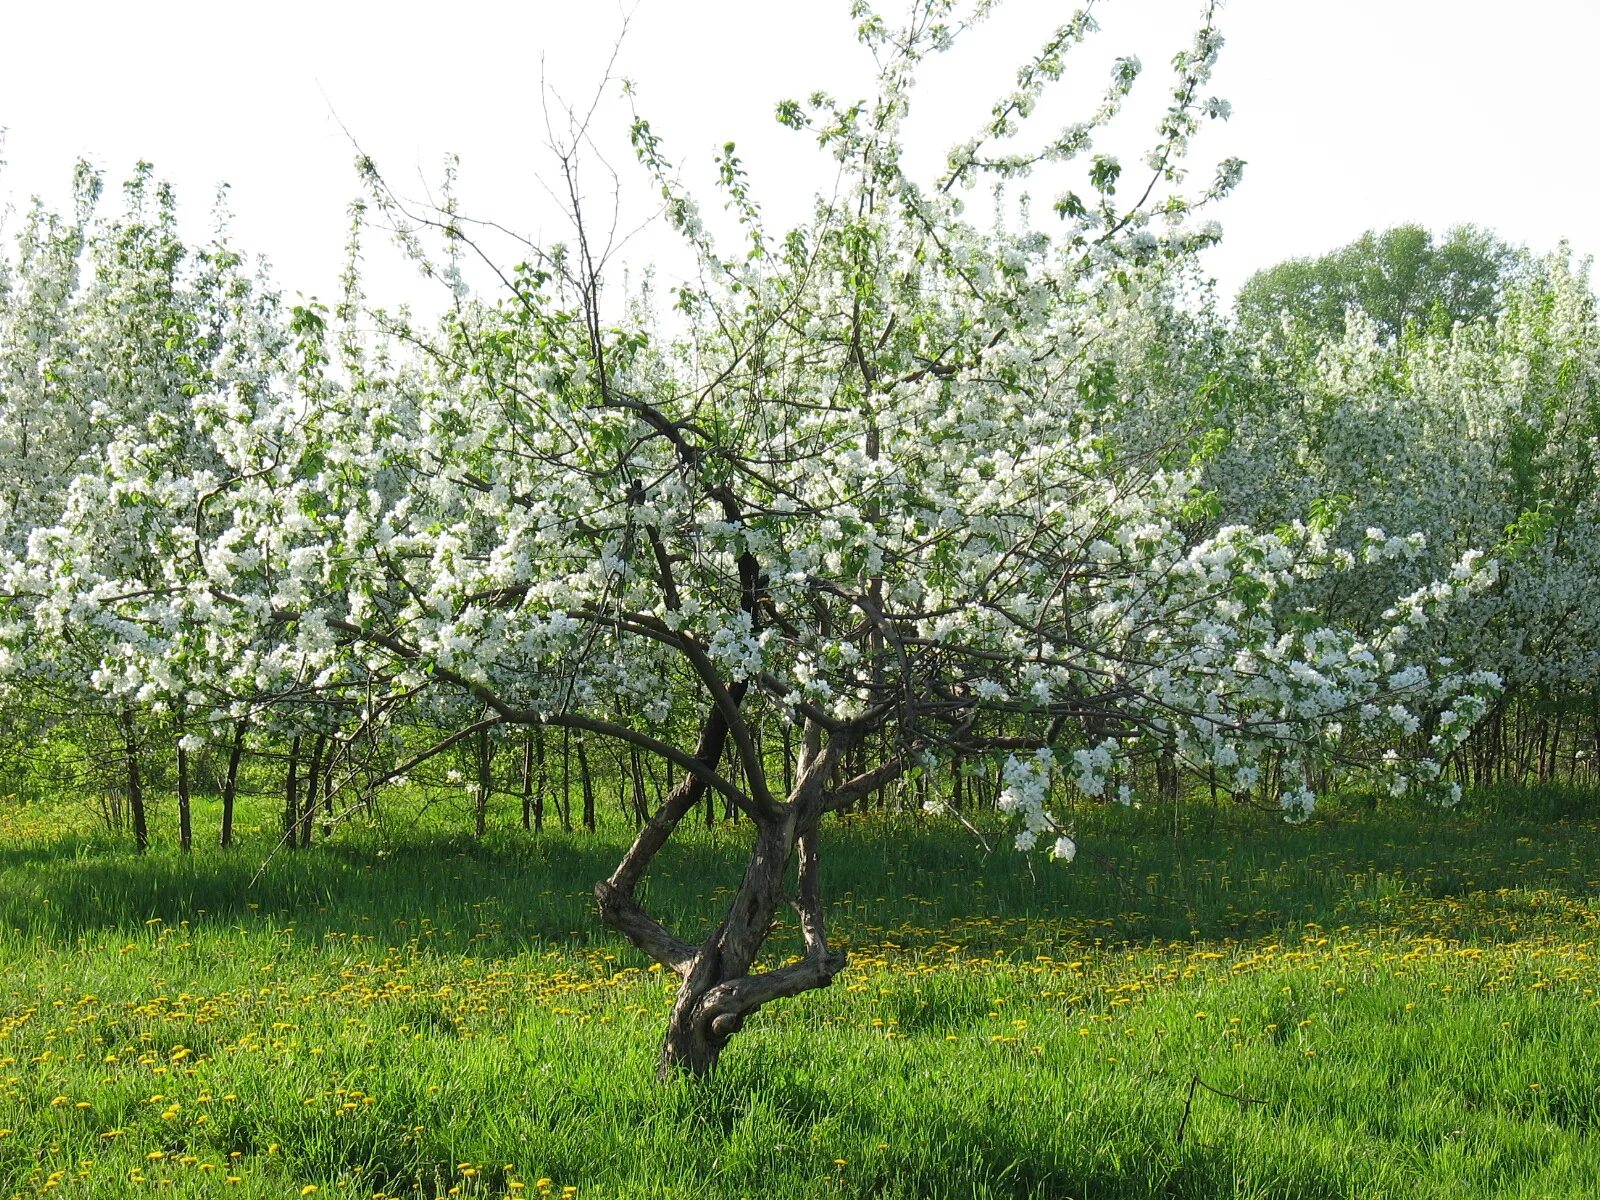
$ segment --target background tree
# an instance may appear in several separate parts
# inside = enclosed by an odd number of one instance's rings
[[[282,345],[274,295],[254,276],[227,239],[227,215],[219,195],[210,242],[187,247],[178,234],[176,198],[146,162],[123,185],[120,211],[103,211],[101,174],[82,163],[75,172],[71,215],[53,214],[37,201],[27,210],[17,235],[15,260],[0,270],[0,544],[11,564],[61,535],[60,518],[77,508],[100,514],[93,522],[68,517],[75,534],[57,547],[62,555],[118,562],[125,587],[157,586],[165,563],[187,547],[182,529],[150,522],[161,506],[146,504],[152,492],[176,488],[203,504],[205,483],[220,460],[195,405],[204,398],[248,397],[271,380]],[[149,631],[133,625],[101,630],[65,623],[51,631],[13,611],[0,610],[0,686],[10,703],[49,714],[35,725],[42,742],[63,722],[110,721],[117,731],[121,799],[104,810],[117,823],[125,816],[141,849],[150,837],[144,802],[152,782],[175,773],[181,837],[187,849],[191,827],[187,769],[205,737],[184,719],[185,710],[208,700],[173,689],[128,688],[116,682],[128,652]],[[141,466],[115,485],[103,473],[107,458],[133,454]],[[79,739],[98,776],[107,773],[102,738]],[[6,670],[14,646],[25,655],[25,671]],[[54,742],[55,752],[72,745],[71,737]]]
[[[1491,718],[1462,754],[1457,774],[1480,782],[1549,780],[1573,772],[1597,750],[1600,629],[1584,597],[1600,586],[1600,531],[1594,449],[1600,430],[1600,327],[1586,266],[1564,250],[1522,265],[1505,284],[1495,313],[1452,325],[1415,326],[1398,340],[1357,308],[1339,333],[1317,333],[1305,327],[1287,344],[1280,323],[1300,320],[1291,308],[1276,322],[1262,312],[1259,331],[1245,326],[1214,361],[1223,385],[1213,389],[1211,454],[1205,467],[1222,519],[1268,525],[1315,510],[1333,542],[1357,552],[1369,527],[1415,530],[1424,538],[1415,555],[1398,555],[1363,581],[1333,579],[1313,597],[1319,613],[1351,621],[1382,611],[1393,591],[1441,570],[1468,547],[1491,547],[1508,565],[1496,587],[1464,603],[1454,620],[1420,633],[1438,656],[1467,660],[1498,673],[1505,683]]]
[[[1336,337],[1345,331],[1348,311],[1365,312],[1383,337],[1398,338],[1409,324],[1439,325],[1446,332],[1453,323],[1494,317],[1501,311],[1509,284],[1529,268],[1528,254],[1503,242],[1491,232],[1469,225],[1454,227],[1437,243],[1430,232],[1417,225],[1402,225],[1381,232],[1369,231],[1352,243],[1321,256],[1291,259],[1252,275],[1241,288],[1234,304],[1239,325],[1252,336],[1276,331],[1285,318],[1310,337]]]

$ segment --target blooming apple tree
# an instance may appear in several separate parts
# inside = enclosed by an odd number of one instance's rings
[[[1225,433],[1204,468],[1219,510],[1238,520],[1268,526],[1315,510],[1332,545],[1361,554],[1373,528],[1411,531],[1405,540],[1390,539],[1362,577],[1325,580],[1314,598],[1319,611],[1341,622],[1362,622],[1383,614],[1395,594],[1447,576],[1453,562],[1473,547],[1485,547],[1509,565],[1496,585],[1455,601],[1454,618],[1415,632],[1415,651],[1427,659],[1469,662],[1504,679],[1493,713],[1457,763],[1481,778],[1521,774],[1537,747],[1539,777],[1548,779],[1556,741],[1585,756],[1593,750],[1594,697],[1600,688],[1600,629],[1589,597],[1600,584],[1600,517],[1595,449],[1600,432],[1600,324],[1585,270],[1564,251],[1532,263],[1509,281],[1501,313],[1451,327],[1413,326],[1395,338],[1355,311],[1341,335],[1270,337],[1242,348],[1251,361],[1234,365],[1228,396],[1209,417]]]
[[[220,717],[242,704],[334,696],[365,707],[428,703],[456,732],[546,726],[611,740],[671,765],[678,778],[597,893],[601,917],[681,981],[662,1047],[661,1071],[706,1072],[750,1015],[770,1001],[829,984],[846,960],[827,940],[821,879],[823,819],[886,784],[959,756],[994,761],[1018,846],[1071,860],[1077,844],[1058,807],[1066,789],[1106,798],[1118,763],[1151,743],[1245,793],[1261,789],[1270,757],[1286,815],[1304,818],[1320,771],[1417,730],[1417,708],[1433,712],[1429,746],[1390,765],[1408,784],[1443,784],[1441,762],[1483,710],[1492,678],[1413,656],[1417,634],[1496,577],[1493,561],[1469,552],[1359,626],[1328,622],[1306,604],[1312,588],[1413,546],[1375,528],[1357,552],[1332,544],[1318,522],[1215,526],[1199,466],[1121,447],[1100,380],[1136,337],[1142,295],[1217,235],[1198,216],[1239,177],[1236,163],[1186,191],[1182,152],[1202,121],[1228,111],[1204,89],[1221,42],[1209,20],[1176,62],[1171,98],[1137,182],[1093,143],[1140,75],[1136,60],[1118,59],[1097,112],[1030,142],[1029,114],[1093,23],[1076,16],[1019,72],[1018,85],[932,179],[915,179],[901,163],[917,65],[948,47],[960,25],[951,2],[924,0],[898,31],[862,9],[861,35],[881,68],[876,98],[848,106],[821,95],[778,111],[834,155],[845,182],[802,227],[769,237],[731,149],[722,156],[724,192],[746,244],[724,255],[646,121],[634,123],[634,148],[699,268],[662,319],[640,298],[616,312],[603,295],[605,255],[576,201],[571,243],[530,249],[498,297],[473,298],[447,256],[453,304],[436,330],[377,313],[343,323],[303,310],[293,321],[299,365],[258,387],[227,379],[191,398],[181,472],[145,427],[120,433],[6,564],[15,619],[98,653],[92,684],[107,698],[205,705]],[[744,875],[716,928],[692,938],[657,921],[638,887],[681,821],[708,794],[738,809],[754,832]],[[1061,195],[1048,226],[980,227],[964,215],[968,184],[1082,163],[1082,183]],[[437,226],[454,256],[474,246],[454,212],[412,214],[377,182],[376,200],[409,238]],[[761,949],[783,907],[797,912],[805,953],[760,971]],[[792,774],[780,772],[768,750],[778,729],[802,747]],[[1178,386],[1182,372],[1151,372],[1149,387]]]
[[[84,163],[75,173],[71,216],[53,215],[36,201],[23,216],[14,264],[0,264],[0,553],[7,573],[3,590],[30,602],[0,609],[0,696],[25,679],[28,704],[43,696],[87,726],[98,716],[116,719],[133,832],[141,848],[148,840],[138,767],[139,713],[178,739],[181,840],[187,849],[190,835],[184,762],[199,735],[184,731],[184,709],[209,698],[187,695],[172,630],[148,624],[135,609],[118,620],[105,605],[128,592],[161,591],[169,579],[164,565],[186,545],[176,512],[223,460],[199,414],[216,394],[255,395],[275,374],[283,343],[274,296],[250,275],[227,239],[226,213],[219,203],[215,239],[193,251],[178,236],[175,197],[143,162],[123,186],[123,209],[109,217],[100,210],[102,178]],[[49,590],[55,603],[36,603]]]

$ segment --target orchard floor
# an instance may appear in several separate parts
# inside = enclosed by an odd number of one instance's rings
[[[1232,808],[1168,811],[1082,814],[1079,858],[1070,868],[979,847],[962,831],[864,817],[830,830],[824,869],[834,936],[851,950],[850,966],[831,989],[772,1006],[749,1023],[710,1082],[655,1084],[652,1066],[671,986],[594,921],[589,887],[606,872],[626,834],[495,833],[482,844],[407,819],[344,829],[310,851],[267,858],[271,836],[257,830],[232,851],[156,849],[142,858],[89,828],[77,809],[0,802],[0,1196],[479,1197],[1196,1197],[1600,1197],[1600,807],[1593,797],[1544,798],[1538,819],[1504,798],[1451,814],[1337,810],[1298,829]],[[650,906],[701,928],[737,879],[744,828],[696,832],[649,885]],[[780,930],[774,962],[793,947]]]

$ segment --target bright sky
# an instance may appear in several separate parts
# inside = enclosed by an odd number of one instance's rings
[[[541,79],[587,104],[622,21],[614,3],[456,1],[451,4],[286,0],[270,4],[78,2],[10,6],[0,87],[0,126],[8,127],[0,189],[16,203],[35,193],[61,204],[74,159],[86,155],[117,181],[142,157],[173,183],[199,231],[218,181],[229,182],[238,245],[267,256],[284,291],[333,295],[346,227],[345,206],[358,191],[345,126],[403,194],[425,196],[447,150],[460,154],[462,210],[553,241],[566,233],[544,186],[557,178],[547,152]],[[1227,233],[1205,263],[1227,295],[1260,266],[1336,247],[1368,229],[1415,221],[1436,229],[1471,221],[1541,251],[1565,236],[1581,254],[1600,253],[1600,161],[1594,153],[1593,48],[1600,44],[1600,2],[1574,0],[1231,0],[1219,21],[1228,42],[1211,90],[1233,101],[1233,120],[1207,130],[1190,159],[1198,180],[1225,154],[1249,161],[1243,185],[1215,214]],[[865,94],[871,63],[854,41],[846,0],[630,0],[634,17],[615,69],[638,83],[639,105],[692,181],[709,179],[714,149],[735,139],[772,217],[802,218],[805,199],[833,180],[810,140],[772,122],[774,103],[824,87],[843,97]],[[1024,56],[1069,9],[1048,0],[1013,0],[965,46],[930,70],[912,124],[912,145],[928,163],[973,132]],[[1200,0],[1116,0],[1096,6],[1104,30],[1083,48],[1057,116],[1082,115],[1116,54],[1139,54],[1147,106],[1163,98],[1166,62],[1191,36]],[[629,195],[647,204],[649,190],[625,150],[626,109],[603,106],[596,126]],[[1108,143],[1132,168],[1155,108],[1138,107]],[[371,292],[387,299],[414,287],[410,276],[378,266]],[[598,169],[587,176],[591,199],[609,215],[609,180]],[[647,236],[624,253],[637,266],[657,253]]]

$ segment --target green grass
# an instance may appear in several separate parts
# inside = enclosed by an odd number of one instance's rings
[[[453,813],[346,827],[312,851],[266,858],[271,834],[250,827],[235,851],[157,849],[143,858],[75,824],[71,807],[0,805],[0,1130],[0,1195],[189,1196],[523,1196],[638,1197],[1576,1197],[1600,1195],[1600,825],[1587,798],[1531,803],[1502,793],[1461,814],[1336,810],[1299,829],[1235,810],[1185,812],[1175,840],[1171,812],[1083,813],[1079,861],[1066,868],[976,846],[966,834],[908,820],[859,819],[831,829],[824,862],[833,934],[853,955],[833,988],[765,1009],[732,1044],[712,1081],[656,1085],[652,1066],[671,988],[596,923],[589,894],[627,835],[496,832],[482,844],[447,832]],[[696,830],[649,883],[648,904],[681,928],[704,929],[739,874],[744,829]],[[1176,1136],[1194,1076],[1259,1105],[1196,1091],[1181,1143]],[[774,961],[796,945],[789,928],[776,935]]]

